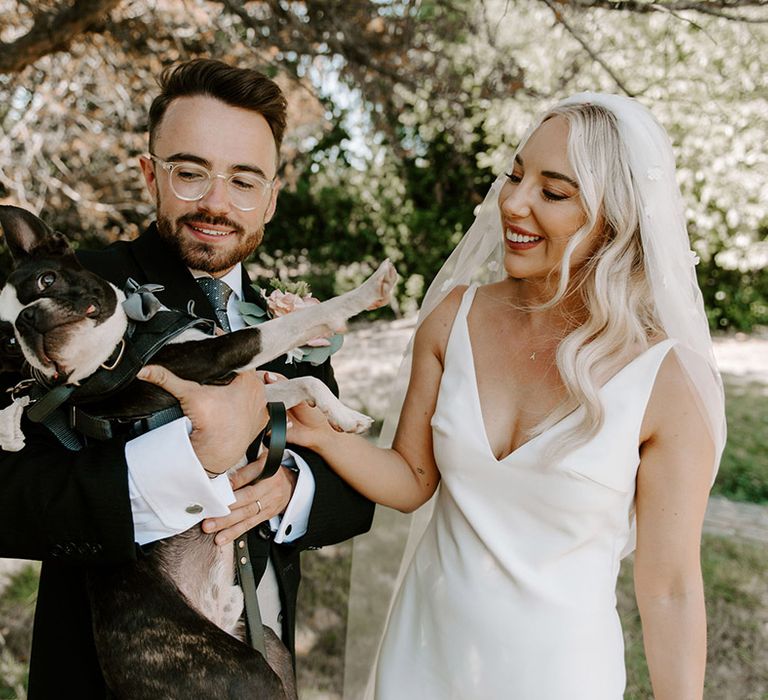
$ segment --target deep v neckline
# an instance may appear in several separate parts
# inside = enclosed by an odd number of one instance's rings
[[[497,457],[494,452],[489,439],[486,424],[484,418],[475,362],[474,350],[469,329],[469,313],[473,305],[477,287],[475,286],[472,290],[470,299],[467,304],[463,320],[463,330],[469,351],[471,372],[471,382],[473,386],[474,404],[481,431],[481,435],[486,449],[495,462],[501,464],[549,432],[575,413],[579,408],[579,406],[552,425],[523,442],[501,458]]]
[[[475,362],[475,356],[469,329],[469,313],[473,304],[476,290],[476,285],[472,292],[472,297],[469,301],[463,319],[463,328],[470,356],[471,380],[473,386],[474,402],[484,444],[488,452],[495,462],[501,464],[559,426],[583,408],[578,406],[543,431],[534,435],[501,458],[496,456],[490,443],[484,418]],[[601,392],[634,363],[660,345],[674,342],[666,339],[651,346],[631,360],[615,373],[597,390]]]
[[[555,423],[541,432],[534,435],[517,446],[503,457],[497,457],[494,452],[489,439],[486,424],[484,418],[475,364],[474,351],[469,333],[468,318],[465,317],[464,321],[467,344],[469,348],[473,390],[477,418],[480,425],[483,442],[488,452],[495,462],[500,464],[504,462],[521,451],[558,426],[582,407],[575,407],[575,409],[564,416]]]

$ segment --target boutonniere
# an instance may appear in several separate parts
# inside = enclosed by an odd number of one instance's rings
[[[274,279],[269,282],[273,290],[269,292],[253,284],[252,288],[262,295],[267,303],[267,310],[256,304],[242,301],[237,305],[246,325],[253,326],[289,314],[296,310],[319,304],[319,300],[313,297],[308,283],[302,282],[287,283]],[[286,363],[308,362],[314,365],[320,365],[342,347],[343,338],[339,333],[313,339],[306,344],[288,351]]]

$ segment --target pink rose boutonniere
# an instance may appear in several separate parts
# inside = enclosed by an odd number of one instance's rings
[[[287,283],[271,279],[272,292],[268,293],[254,284],[253,288],[260,292],[267,302],[267,310],[254,303],[240,302],[239,309],[246,324],[250,326],[257,325],[266,321],[286,315],[300,309],[319,304],[319,300],[313,297],[306,282]],[[287,363],[298,362],[309,362],[314,365],[320,365],[342,346],[343,338],[340,334],[332,334],[326,337],[319,337],[311,340],[303,346],[290,350],[287,354]]]

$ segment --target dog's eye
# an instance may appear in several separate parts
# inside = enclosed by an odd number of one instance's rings
[[[38,277],[37,282],[39,289],[43,290],[51,286],[56,280],[56,276],[54,272],[49,271],[43,273]]]

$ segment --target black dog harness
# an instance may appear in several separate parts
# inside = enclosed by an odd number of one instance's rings
[[[139,323],[129,320],[126,332],[111,356],[97,370],[80,385],[52,385],[37,372],[33,373],[37,382],[30,396],[34,402],[26,412],[30,421],[43,423],[70,449],[71,438],[61,431],[62,417],[52,415],[60,408],[65,409],[67,428],[91,439],[104,440],[125,432],[137,435],[181,417],[179,405],[128,420],[116,418],[104,418],[88,413],[84,406],[110,398],[126,387],[161,348],[185,331],[196,328],[209,334],[213,332],[213,322],[178,311],[159,310],[144,322]]]

